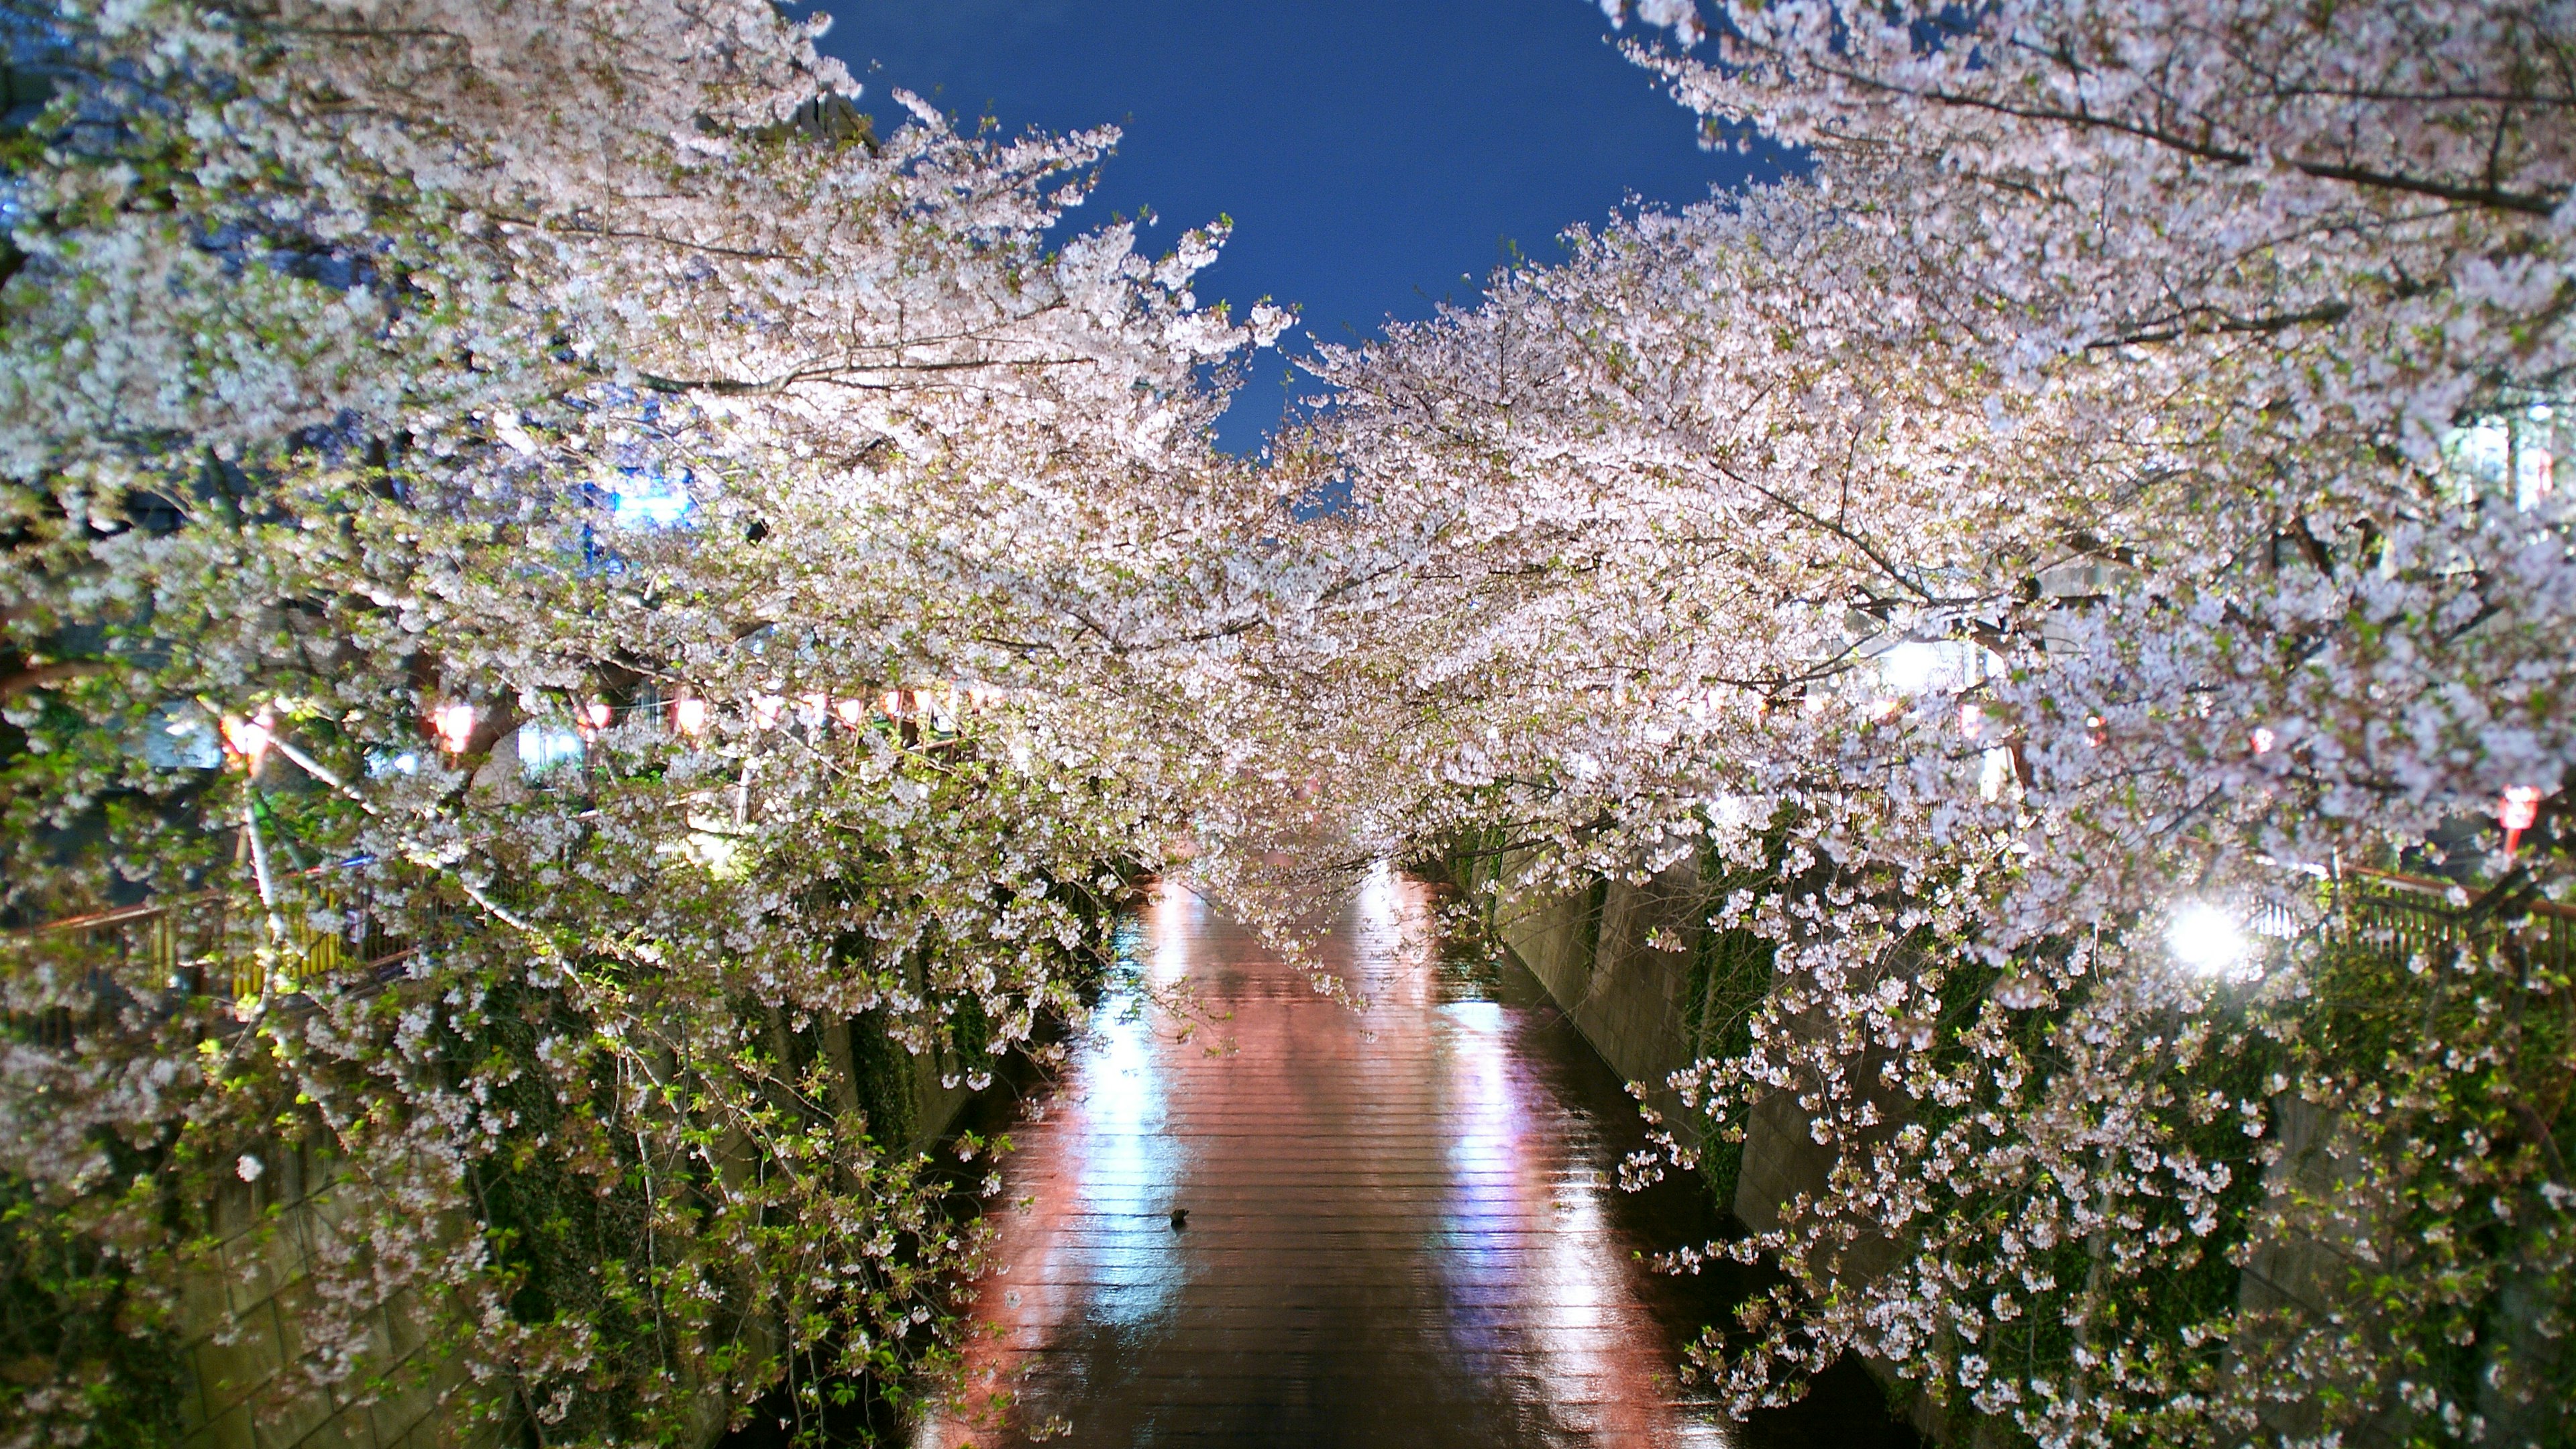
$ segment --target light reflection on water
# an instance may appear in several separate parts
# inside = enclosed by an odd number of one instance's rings
[[[1450,1333],[1466,1361],[1493,1373],[1515,1364],[1534,1374],[1542,1403],[1596,1405],[1584,1439],[1619,1444],[1724,1443],[1725,1435],[1716,1423],[1693,1424],[1658,1392],[1621,1392],[1616,1385],[1649,1386],[1670,1375],[1672,1348],[1644,1320],[1622,1239],[1606,1218],[1605,1199],[1616,1185],[1572,1142],[1567,1110],[1515,1066],[1511,1012],[1497,1001],[1462,1001],[1438,1007],[1437,1037],[1449,1064],[1454,1132],[1449,1151],[1453,1184],[1449,1222],[1437,1257],[1457,1304],[1487,1306],[1482,1312],[1451,1314]]]
[[[1184,1173],[1185,1151],[1164,1128],[1165,1111],[1161,1077],[1155,1068],[1151,1024],[1143,1011],[1117,1010],[1099,1031],[1083,1076],[1080,1170],[1076,1192],[1081,1211],[1105,1221],[1083,1246],[1124,1271],[1096,1282],[1087,1311],[1092,1318],[1119,1326],[1151,1321],[1180,1282],[1180,1263],[1161,1240],[1171,1187]]]
[[[1492,1002],[1455,1002],[1440,1007],[1443,1041],[1452,1065],[1452,1092],[1460,1107],[1447,1156],[1453,1185],[1436,1257],[1448,1279],[1459,1290],[1452,1300],[1477,1308],[1451,1316],[1449,1335],[1472,1367],[1490,1372],[1520,1327],[1492,1305],[1508,1303],[1517,1268],[1508,1234],[1521,1223],[1513,1170],[1525,1125],[1511,1088],[1501,1047],[1502,1009]]]
[[[1308,989],[1304,979],[1182,887],[1159,885],[1127,941],[1150,950],[1138,973],[1157,989],[1187,977],[1208,1008],[1230,1012],[1231,1053],[1216,1055],[1138,1006],[1134,986],[1109,997],[1046,1118],[1014,1132],[1022,1143],[998,1225],[999,1274],[986,1281],[975,1315],[988,1332],[968,1349],[969,1406],[925,1422],[919,1443],[944,1449],[1024,1443],[1028,1427],[1061,1417],[1071,1445],[1720,1445],[1732,1435],[1674,1402],[1678,1344],[1650,1309],[1635,1247],[1608,1212],[1614,1154],[1586,1107],[1568,1103],[1526,1058],[1533,1005],[1462,999],[1434,960],[1427,890],[1381,866],[1362,879],[1321,958],[1373,1006],[1364,1018]],[[1168,1224],[1173,1205],[1192,1209],[1186,1230]]]

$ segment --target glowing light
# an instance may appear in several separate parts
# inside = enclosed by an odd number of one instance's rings
[[[1906,694],[1920,693],[1929,687],[1944,662],[1941,651],[1932,644],[1919,641],[1905,641],[1879,655],[1882,676],[1889,687]]]
[[[1983,708],[1976,703],[1968,702],[1959,705],[1959,724],[1962,735],[1966,738],[1974,740],[1982,734],[1986,716]]]
[[[2554,491],[2554,457],[2544,448],[2533,447],[2524,449],[2518,454],[2516,464],[2516,495],[2518,508],[2526,510],[2538,507],[2549,499]]]
[[[628,528],[669,528],[682,523],[692,511],[693,501],[685,485],[652,473],[631,478],[633,486],[619,490],[612,497],[612,516],[618,526]]]
[[[256,773],[273,737],[267,716],[264,711],[260,719],[248,720],[226,715],[220,722],[221,739],[227,754],[242,762],[248,771]]]
[[[845,727],[858,729],[865,721],[867,707],[864,701],[852,698],[846,698],[833,702],[833,713]]]
[[[679,699],[674,706],[674,725],[682,734],[694,737],[705,733],[709,719],[708,706],[704,700],[688,697]]]
[[[585,738],[606,730],[613,720],[613,711],[610,705],[603,702],[593,702],[584,706],[577,720],[577,728]]]
[[[2012,751],[2004,747],[1993,747],[1983,751],[1979,785],[1981,797],[1988,802],[1998,801],[2007,788],[2018,783],[2018,775],[2014,766]]]
[[[2254,754],[2267,754],[2276,747],[2278,739],[2276,732],[2267,727],[2258,727],[2252,732],[2251,743]]]
[[[2500,823],[2508,830],[2517,832],[2527,830],[2536,823],[2538,803],[2542,794],[2536,787],[2516,786],[2505,789],[2500,804],[2499,815]]]
[[[796,697],[796,716],[799,724],[809,729],[820,728],[829,716],[829,697],[822,693],[806,693]]]
[[[556,768],[580,763],[585,732],[536,723],[520,727],[516,736],[516,745],[522,777],[535,779]]]
[[[2504,857],[2509,864],[2517,852],[2520,836],[2536,823],[2542,791],[2533,786],[2513,786],[2504,791],[2499,804],[2498,818],[2506,834]]]
[[[1884,723],[1896,717],[1902,707],[1899,701],[1892,699],[1881,699],[1873,702],[1867,709],[1867,717],[1874,721]]]
[[[451,753],[461,753],[470,741],[477,721],[477,713],[472,705],[464,703],[452,703],[438,707],[432,714],[432,729],[444,749]]]
[[[2206,903],[2190,903],[2175,911],[2167,927],[2167,946],[2176,961],[2204,977],[2233,977],[2242,973],[2250,957],[2250,943],[2240,922],[2232,914]]]
[[[787,701],[783,696],[760,694],[753,697],[752,704],[752,718],[755,726],[764,730],[774,728],[782,721]]]

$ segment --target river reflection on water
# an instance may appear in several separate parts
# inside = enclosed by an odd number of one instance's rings
[[[1715,1282],[1652,1275],[1632,1255],[1705,1239],[1717,1225],[1698,1192],[1678,1182],[1637,1196],[1617,1190],[1617,1161],[1643,1138],[1632,1102],[1524,970],[1460,965],[1435,949],[1427,887],[1378,869],[1336,920],[1320,963],[1371,1004],[1355,1014],[1180,885],[1162,883],[1124,938],[1139,977],[1160,987],[1186,979],[1206,1009],[1232,1017],[1186,1042],[1163,1013],[1139,1011],[1133,989],[1105,1004],[1055,1097],[1011,1132],[1019,1145],[996,1216],[996,1272],[981,1284],[961,1403],[922,1424],[921,1449],[998,1449],[1044,1436],[1070,1446],[1855,1446],[1911,1442],[1886,1421],[1877,1390],[1856,1370],[1829,1376],[1806,1406],[1740,1424],[1689,1398],[1673,1373],[1682,1343],[1723,1306]]]

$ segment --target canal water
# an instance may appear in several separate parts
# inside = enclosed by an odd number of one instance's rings
[[[982,1283],[958,1399],[922,1422],[918,1449],[1021,1446],[1401,1446],[1814,1446],[1825,1449],[1910,1445],[1868,1377],[1846,1364],[1800,1406],[1736,1423],[1677,1381],[1682,1345],[1730,1302],[1730,1283],[1653,1274],[1637,1255],[1706,1239],[1719,1227],[1700,1190],[1680,1180],[1638,1195],[1618,1189],[1617,1164],[1644,1134],[1624,1089],[1524,970],[1439,948],[1428,887],[1379,869],[1341,912],[1316,963],[1369,1005],[1355,1013],[1184,887],[1161,883],[1127,936],[1135,980],[1106,1003],[1057,1088],[1010,1130],[1018,1145],[996,1213],[996,1270]],[[1184,982],[1212,1022],[1186,1038],[1174,1014],[1140,1002]]]

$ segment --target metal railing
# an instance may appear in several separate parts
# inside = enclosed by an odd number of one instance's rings
[[[158,989],[245,1003],[255,998],[290,997],[329,980],[379,981],[418,949],[415,942],[390,930],[372,905],[371,892],[354,865],[317,868],[277,881],[273,908],[244,892],[206,891],[67,918],[14,934],[22,948],[77,961],[84,978],[129,992]],[[39,1036],[52,1038],[71,1028],[68,1018],[39,1023]]]
[[[2565,972],[2576,967],[2576,905],[2464,887],[2451,881],[2382,869],[2345,867],[2338,879],[2326,929],[2342,943],[2368,947],[2401,960],[2445,958],[2466,947],[2486,947],[2506,942],[2533,955],[2535,964]]]

